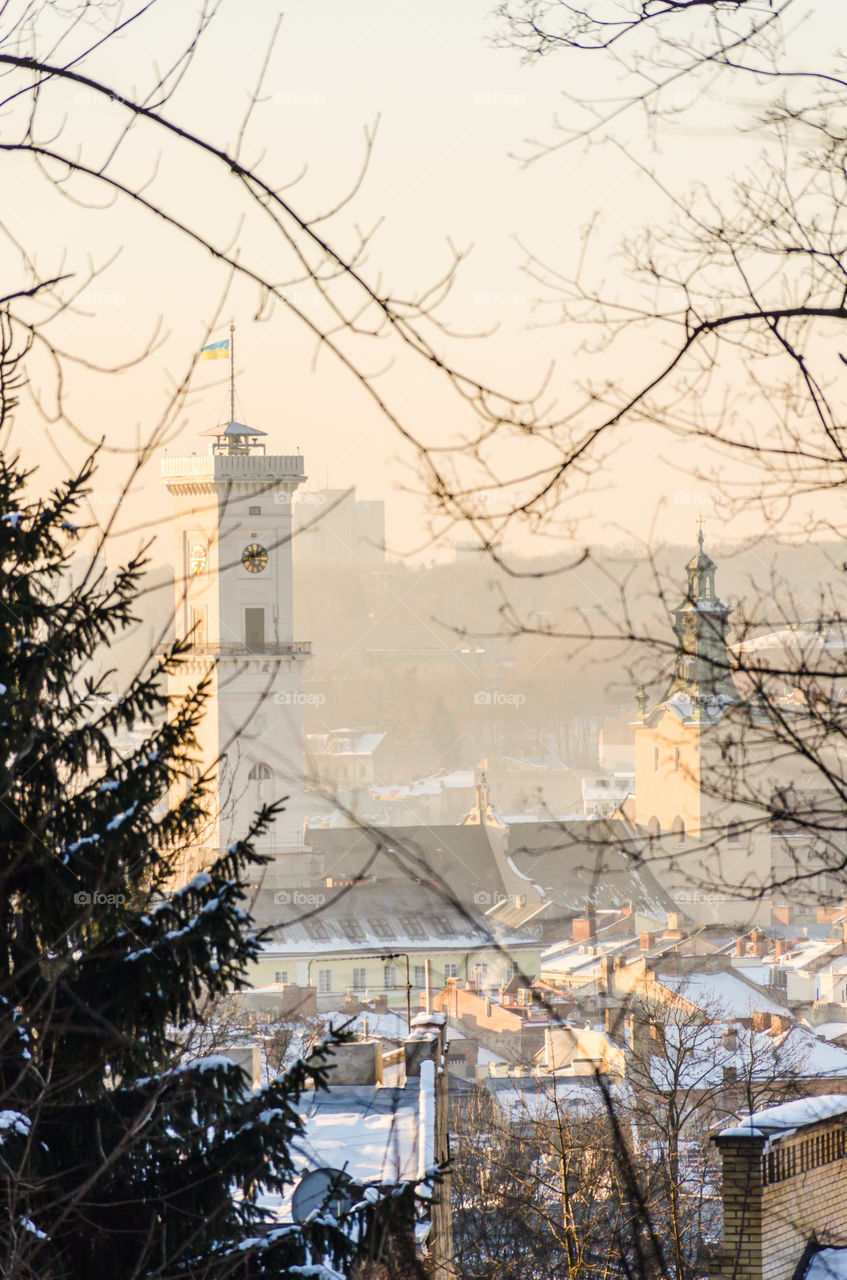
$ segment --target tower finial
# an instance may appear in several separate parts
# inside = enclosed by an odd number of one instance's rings
[[[697,521],[698,527],[698,545],[700,550],[702,551],[704,542],[704,537],[703,528],[705,521],[703,515],[700,514]]]

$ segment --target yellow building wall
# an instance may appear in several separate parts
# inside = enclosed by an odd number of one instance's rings
[[[636,822],[648,829],[651,818],[657,818],[663,834],[672,830],[675,819],[681,818],[685,825],[685,835],[699,836],[701,827],[701,730],[699,725],[684,724],[675,712],[663,709],[635,729],[635,783]]]
[[[331,971],[332,983],[329,994],[344,995],[348,989],[353,990],[354,968],[365,968],[369,995],[386,994],[391,1004],[399,1007],[405,1004],[406,967],[404,957],[385,962],[372,953],[365,955],[331,953],[306,957],[283,953],[264,957],[249,967],[246,983],[254,988],[275,984],[277,973],[288,971],[288,981],[314,986],[320,990],[319,970]],[[423,986],[415,984],[415,966],[424,966],[427,958],[431,959],[433,990],[440,990],[445,984],[446,976],[455,976],[461,979],[473,979],[475,966],[486,966],[487,973],[486,984],[493,986],[504,985],[512,976],[512,960],[529,979],[537,977],[540,969],[540,948],[528,948],[506,955],[491,946],[472,951],[450,950],[409,953],[409,978],[412,985],[413,1003]],[[395,967],[397,987],[387,990],[384,985],[384,968],[388,963]],[[455,972],[446,970],[446,966],[455,966]]]

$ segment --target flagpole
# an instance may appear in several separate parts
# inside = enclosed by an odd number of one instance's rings
[[[230,353],[230,421],[235,422],[235,393],[234,370],[234,359],[235,329],[234,322],[231,322],[230,329],[230,341],[229,345]]]

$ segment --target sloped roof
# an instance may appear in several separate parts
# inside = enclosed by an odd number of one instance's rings
[[[636,912],[660,919],[678,908],[639,856],[628,823],[613,819],[568,819],[538,823],[523,823],[509,831],[509,856],[516,873],[536,885],[559,906],[576,913],[584,911],[586,906],[619,908],[631,905]]]
[[[437,883],[442,880],[460,901],[471,904],[476,893],[484,892],[493,896],[505,890],[485,827],[477,825],[417,825],[384,827],[377,830],[361,830],[357,828],[309,829],[307,839],[310,846],[325,856],[325,876],[338,879],[379,876],[395,878],[403,876]]]
[[[533,932],[504,928],[483,919],[480,914],[454,905],[434,888],[401,878],[330,889],[295,891],[261,890],[251,911],[258,927],[273,927],[265,949],[298,955],[362,952],[370,954],[402,951],[429,953],[457,948],[472,951],[496,942],[505,947],[538,946]]]

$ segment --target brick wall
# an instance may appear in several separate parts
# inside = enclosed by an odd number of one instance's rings
[[[731,1130],[714,1137],[723,1160],[723,1194],[724,1238],[721,1260],[713,1275],[724,1280],[791,1280],[810,1240],[822,1245],[847,1245],[847,1115],[842,1115],[767,1136],[741,1136]]]

